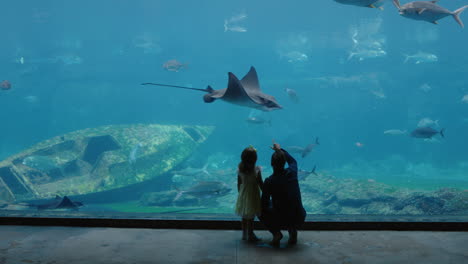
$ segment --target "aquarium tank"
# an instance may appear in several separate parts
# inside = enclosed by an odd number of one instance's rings
[[[0,25],[3,36],[0,42],[0,216],[63,215],[69,217],[124,217],[181,214],[237,219],[234,210],[238,194],[238,167],[243,149],[252,145],[256,150],[263,180],[271,175],[272,144],[276,142],[296,159],[303,205],[310,220],[319,215],[389,216],[453,218],[466,221],[468,213],[468,30],[463,23],[468,21],[467,0],[417,2],[410,5],[408,0],[238,1],[206,0],[165,1],[161,0],[39,1],[1,1]]]

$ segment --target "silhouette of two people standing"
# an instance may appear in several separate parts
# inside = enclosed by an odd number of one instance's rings
[[[242,239],[250,241],[259,241],[253,231],[253,220],[256,215],[272,234],[273,238],[269,244],[278,247],[283,236],[280,230],[287,229],[289,233],[289,237],[288,244],[297,244],[297,230],[304,221],[306,216],[306,212],[302,205],[301,194],[298,182],[297,174],[298,170],[296,160],[278,144],[275,142],[271,148],[275,151],[271,158],[271,165],[274,173],[263,182],[260,167],[256,166],[257,156],[256,149],[250,146],[243,151],[241,155],[241,161],[238,169],[238,189],[239,193],[236,205],[236,213],[242,217],[242,228],[243,232]],[[286,163],[289,165],[285,168]],[[262,193],[260,197],[260,190]]]

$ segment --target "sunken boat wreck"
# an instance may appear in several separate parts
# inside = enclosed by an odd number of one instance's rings
[[[112,125],[80,130],[57,136],[39,143],[32,147],[0,162],[0,200],[12,202],[24,200],[53,198],[57,195],[64,196],[83,195],[112,190],[144,182],[155,178],[167,172],[188,158],[199,145],[203,143],[215,128],[208,126],[166,125],[150,124],[135,124],[131,125]]]

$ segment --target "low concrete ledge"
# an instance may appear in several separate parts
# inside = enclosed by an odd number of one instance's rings
[[[209,215],[202,217],[198,216],[183,215],[183,217],[171,215],[164,217],[132,218],[119,218],[89,217],[85,218],[67,217],[20,217],[12,216],[0,217],[0,225],[54,226],[83,227],[137,228],[172,229],[200,229],[223,230],[235,230],[240,229],[240,219],[234,216],[218,215]],[[373,218],[369,216],[334,216],[321,216],[309,215],[301,230],[322,230],[333,231],[356,230],[367,230],[420,231],[468,231],[468,223],[465,216],[463,216],[464,221],[457,221],[453,219],[441,219],[433,217],[427,217],[423,219],[416,217],[409,218],[397,217],[385,217],[381,216]],[[265,228],[260,222],[255,221],[255,229],[264,230]]]

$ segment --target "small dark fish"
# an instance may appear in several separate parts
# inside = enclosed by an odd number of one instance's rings
[[[70,200],[67,196],[61,197],[57,195],[53,200],[41,203],[37,203],[29,204],[29,206],[34,207],[35,207],[39,210],[44,210],[63,209],[73,209],[75,210],[84,205],[80,202],[74,202]]]
[[[464,26],[459,16],[468,6],[468,4],[452,12],[436,4],[439,0],[429,1],[416,1],[405,4],[401,6],[399,0],[393,0],[394,5],[398,8],[400,15],[411,19],[418,20],[423,20],[435,24],[439,23],[437,21],[447,16],[453,16],[457,23],[463,28]]]
[[[11,83],[7,80],[3,80],[0,84],[0,89],[3,90],[7,90],[11,89]]]
[[[440,129],[442,130],[438,131],[430,127],[421,127],[412,131],[410,135],[413,137],[418,138],[431,138],[435,135],[440,133],[441,137],[445,137],[443,133],[445,129]]]
[[[205,182],[200,182],[186,190],[182,191],[178,190],[178,193],[174,199],[174,201],[178,200],[181,196],[185,194],[190,195],[199,199],[203,199],[224,196],[230,192],[231,188],[226,185],[225,183],[216,181],[203,181]]]
[[[188,67],[188,64],[186,63],[182,63],[174,59],[168,61],[163,64],[163,68],[169,71],[177,72]]]
[[[313,174],[317,176],[319,175],[316,172],[316,166],[314,166],[312,170],[313,171],[309,171],[300,169],[298,171],[298,180],[302,180],[301,181],[306,179],[310,174]]]

